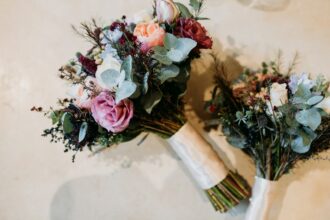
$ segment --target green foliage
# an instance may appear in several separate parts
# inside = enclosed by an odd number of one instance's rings
[[[153,58],[157,60],[161,63],[165,65],[170,65],[173,63],[171,62],[179,63],[183,61],[188,58],[188,56],[192,49],[196,47],[197,43],[193,40],[189,38],[178,38],[171,34],[167,33],[164,39],[164,47],[160,47],[160,46],[156,47],[152,50],[154,50]]]
[[[150,114],[155,106],[161,101],[163,95],[161,91],[157,90],[158,91],[153,91],[149,90],[149,91],[146,95],[142,97],[142,105],[146,112]]]
[[[169,79],[177,77],[180,71],[180,68],[173,64],[172,65],[163,67],[158,75],[158,79],[160,80],[161,84],[162,84]]]
[[[307,100],[306,104],[310,105],[312,105],[310,106],[315,105],[322,101],[324,97],[323,96],[315,95],[317,96],[313,96]]]
[[[298,129],[297,132],[298,135],[292,140],[291,145],[292,150],[296,152],[297,153],[302,154],[307,152],[310,150],[310,146],[312,142],[317,136],[311,129],[305,128],[303,129]]]
[[[69,133],[73,132],[74,128],[74,126],[72,122],[72,115],[70,113],[66,112],[65,112],[62,117],[61,122],[63,126],[63,130],[65,134],[69,134]]]
[[[184,4],[177,2],[175,2],[175,3],[179,10],[182,17],[187,18],[192,18],[193,16],[189,10]]]
[[[83,122],[80,127],[78,139],[78,142],[82,142],[85,138],[87,133],[88,128],[88,124],[87,122]]]
[[[121,71],[125,71],[125,79],[129,81],[133,81],[133,76],[132,65],[133,59],[132,61],[132,56],[130,55],[128,56],[124,59],[121,67]]]
[[[321,116],[317,109],[315,108],[310,108],[312,109],[303,110],[299,111],[296,115],[295,117],[297,121],[301,124],[305,126],[307,126],[313,130],[316,130],[319,126],[321,123]]]
[[[135,92],[137,88],[137,86],[134,82],[130,81],[123,81],[118,88],[115,95],[116,95],[116,103],[119,103],[120,101],[125,99],[133,95]]]

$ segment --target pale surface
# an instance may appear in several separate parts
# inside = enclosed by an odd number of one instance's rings
[[[174,156],[166,142],[151,135],[140,147],[135,146],[138,140],[121,146],[96,157],[89,158],[87,153],[79,155],[75,164],[71,163],[70,154],[63,154],[61,144],[50,144],[47,139],[40,138],[40,131],[49,125],[49,121],[38,114],[29,112],[31,105],[49,106],[54,104],[56,98],[65,96],[65,84],[56,77],[58,67],[65,62],[77,51],[87,49],[88,45],[71,31],[70,25],[88,20],[92,17],[103,18],[104,24],[123,14],[129,15],[138,10],[149,7],[151,0],[99,0],[95,1],[79,0],[0,0],[0,119],[0,220],[7,220],[67,220],[113,219],[120,220],[166,220],[170,219],[187,220],[243,219],[246,206],[237,210],[235,215],[222,215],[214,212],[211,206],[178,160]],[[217,50],[228,55],[222,57],[234,72],[240,69],[238,63],[255,67],[261,60],[273,58],[278,49],[282,49],[288,61],[296,50],[301,54],[299,70],[312,71],[314,75],[323,72],[330,78],[329,62],[330,54],[330,0],[280,0],[281,4],[263,6],[256,9],[246,7],[252,0],[208,0],[209,7],[203,12],[212,20],[204,23],[211,32],[221,43],[216,43]],[[292,174],[281,179],[272,212],[273,219],[290,220],[330,220],[329,210],[330,206],[330,153],[324,153],[321,160],[313,160],[299,166]],[[191,83],[195,88],[188,93],[190,102],[199,116],[203,116],[201,100],[208,96],[207,90],[213,82],[209,56],[203,56],[202,60],[195,61],[192,66],[194,70]],[[214,133],[206,135],[220,153],[226,152],[222,157],[230,167],[236,167],[252,184],[254,172],[253,166],[241,152],[228,146],[221,137]]]

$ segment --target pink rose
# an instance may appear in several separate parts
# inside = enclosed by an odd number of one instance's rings
[[[123,100],[116,104],[115,98],[111,93],[107,92],[102,92],[92,100],[92,105],[91,109],[92,115],[96,122],[109,131],[114,133],[118,133],[124,131],[129,125],[130,120],[133,116],[133,102],[128,99]]]
[[[179,11],[173,0],[157,0],[156,3],[156,11],[157,17],[159,22],[163,22],[172,23],[179,15]]]
[[[160,25],[153,22],[149,22],[147,23],[143,23],[137,24],[134,30],[134,36],[136,36],[139,42],[143,43],[142,44],[141,51],[146,52],[151,48],[157,46],[162,46],[163,44],[164,39],[165,35],[165,30],[159,26]]]

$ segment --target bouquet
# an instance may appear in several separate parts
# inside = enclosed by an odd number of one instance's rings
[[[205,29],[198,21],[206,18],[199,17],[203,4],[203,0],[190,0],[191,9],[180,3],[176,3],[171,0],[156,0],[152,12],[142,12],[132,18],[123,17],[104,27],[98,26],[95,21],[82,24],[82,32],[74,29],[92,43],[92,48],[85,53],[77,53],[76,57],[60,68],[60,78],[68,81],[71,87],[68,98],[59,100],[60,108],[45,112],[51,119],[53,124],[51,128],[44,130],[43,136],[49,136],[52,142],[63,142],[66,152],[73,152],[73,162],[77,153],[86,149],[96,152],[120,143],[130,141],[144,132],[157,134],[168,141],[199,184],[206,192],[216,210],[224,212],[233,207],[249,195],[249,188],[238,174],[228,171],[224,164],[209,144],[201,137],[187,120],[184,114],[183,96],[186,90],[191,60],[199,57],[202,49],[211,49],[212,41]],[[35,107],[31,110],[43,111]]]
[[[214,115],[213,125],[221,125],[222,131],[230,144],[241,149],[251,157],[256,166],[256,179],[253,189],[251,202],[246,219],[251,220],[263,220],[268,219],[268,212],[271,206],[272,189],[283,175],[289,172],[299,160],[306,160],[315,154],[330,148],[330,99],[328,90],[329,82],[321,75],[314,80],[307,74],[292,74],[296,61],[289,65],[288,70],[284,71],[279,57],[278,61],[267,63],[262,63],[262,68],[257,71],[246,70],[237,80],[231,82],[226,79],[224,68],[218,68],[219,72],[216,76],[216,85],[213,91],[212,99],[206,103],[208,111]]]

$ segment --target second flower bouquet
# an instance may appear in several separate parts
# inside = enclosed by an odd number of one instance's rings
[[[212,40],[207,34],[206,30],[198,21],[203,1],[191,0],[192,11],[182,4],[173,2],[169,0],[157,0],[152,13],[144,13],[129,19],[124,16],[107,27],[99,27],[94,21],[90,24],[83,24],[83,36],[93,43],[93,47],[85,54],[78,53],[76,59],[72,59],[69,63],[60,68],[60,77],[68,81],[71,85],[70,93],[71,99],[60,100],[61,109],[52,109],[46,113],[52,120],[54,126],[44,131],[44,136],[50,136],[52,142],[62,141],[65,146],[65,152],[74,151],[73,161],[76,154],[86,148],[95,151],[131,140],[143,132],[153,133],[168,140],[174,150],[186,165],[193,176],[199,184],[205,191],[216,210],[224,212],[235,206],[243,199],[249,196],[250,191],[244,180],[240,176],[229,171],[212,148],[195,130],[188,122],[184,114],[183,98],[189,77],[190,62],[199,56],[201,49],[208,49],[212,47]],[[32,110],[42,111],[38,107]]]

